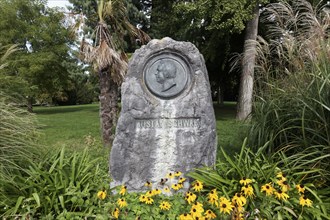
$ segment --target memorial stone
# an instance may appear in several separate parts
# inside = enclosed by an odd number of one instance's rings
[[[111,186],[126,185],[129,191],[142,191],[146,181],[158,183],[170,172],[180,171],[186,173],[194,169],[205,165],[211,166],[215,163],[216,151],[216,131],[215,118],[208,76],[203,57],[195,46],[188,42],[177,42],[168,37],[160,40],[153,40],[136,51],[130,61],[127,75],[121,89],[122,94],[121,111],[117,126],[115,138],[111,151],[110,164],[110,173],[112,177]]]

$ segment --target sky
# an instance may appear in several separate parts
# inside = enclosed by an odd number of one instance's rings
[[[48,6],[51,7],[60,7],[67,8],[64,6],[69,5],[70,5],[70,4],[68,0],[48,0]]]

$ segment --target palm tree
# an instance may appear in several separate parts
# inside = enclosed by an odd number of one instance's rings
[[[119,108],[118,109],[119,88],[124,78],[127,68],[127,57],[123,50],[124,35],[128,34],[131,36],[139,38],[143,42],[149,41],[149,37],[143,32],[132,25],[129,21],[127,16],[127,12],[124,1],[120,0],[98,0],[98,15],[99,21],[95,29],[95,38],[92,46],[83,39],[80,49],[83,61],[93,64],[94,70],[98,73],[99,77],[100,93],[99,97],[100,101],[100,116],[103,142],[104,146],[110,146],[112,142]]]

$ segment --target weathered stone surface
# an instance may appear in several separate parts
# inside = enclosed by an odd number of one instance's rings
[[[207,72],[202,55],[193,44],[186,42],[178,42],[168,38],[160,40],[153,40],[135,52],[129,63],[128,73],[122,87],[122,107],[120,116],[118,121],[115,139],[111,150],[110,171],[113,181],[112,186],[125,184],[131,191],[140,191],[146,181],[158,182],[169,172],[180,171],[184,173],[204,165],[210,166],[214,164],[216,155],[216,131],[215,118],[213,109]]]

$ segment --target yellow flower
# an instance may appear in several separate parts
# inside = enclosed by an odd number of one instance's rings
[[[139,200],[141,202],[145,202],[147,200],[147,196],[143,195],[140,195]]]
[[[147,204],[153,204],[154,200],[152,198],[148,197],[147,198],[145,202]]]
[[[288,182],[284,179],[280,179],[282,180],[278,180],[277,183],[281,188],[281,189],[283,192],[287,192],[290,187],[288,184]]]
[[[166,201],[164,201],[159,205],[161,206],[159,206],[161,210],[169,210],[171,207],[170,203]]]
[[[190,204],[194,202],[196,200],[197,196],[191,192],[187,192],[185,198],[189,204]]]
[[[105,190],[103,191],[104,190],[100,191],[97,193],[97,197],[102,200],[104,200],[107,194]]]
[[[120,198],[117,200],[117,204],[118,204],[120,208],[122,208],[128,205],[127,204],[127,203],[124,198]]]
[[[196,202],[192,205],[192,209],[196,209],[197,211],[198,212],[202,212],[200,213],[204,212],[203,206],[204,205],[198,202]]]
[[[244,206],[246,203],[246,198],[240,193],[236,193],[234,197],[232,199],[233,203],[238,205],[239,206]]]
[[[253,182],[252,181],[252,180],[245,177],[244,177],[238,182],[242,185],[247,185]]]
[[[180,177],[178,181],[178,183],[179,183],[183,184],[181,183],[185,182],[186,178],[182,177]]]
[[[124,196],[127,191],[127,187],[123,185],[121,188],[120,192],[118,193],[123,196],[123,194]]]
[[[204,214],[207,219],[215,219],[216,217],[215,213],[210,210],[207,210]]]
[[[182,188],[184,186],[182,184],[176,183],[177,184],[172,184],[171,188],[172,187],[175,191],[176,189],[176,191]]]
[[[116,219],[120,218],[119,217],[120,212],[118,208],[115,208],[113,212],[112,213],[112,217],[114,217]]]
[[[202,217],[202,213],[204,212],[203,205],[200,203],[196,202],[191,208],[190,213],[194,219]]]
[[[230,214],[230,213],[233,209],[233,207],[230,201],[227,199],[223,197],[220,197],[220,213],[225,213]]]
[[[165,176],[170,179],[174,178],[174,174],[170,172],[171,173],[169,173]]]
[[[212,205],[215,205],[217,208],[219,206],[218,199],[215,199],[213,196],[212,198],[208,198],[208,203]]]
[[[303,194],[305,192],[305,188],[303,184],[299,184],[295,186],[297,187],[295,188],[299,191],[298,192]]]
[[[274,192],[276,198],[277,197],[279,199],[287,200],[289,197],[290,196],[281,190],[279,190]]]
[[[148,181],[143,185],[147,187],[152,187],[152,183]]]
[[[208,195],[208,198],[212,199],[213,198],[217,200],[218,200],[217,190],[215,189],[214,189],[210,191]]]
[[[146,192],[146,196],[148,197],[152,197],[154,195],[152,190],[150,190]]]
[[[267,196],[268,196],[272,195],[275,189],[272,187],[271,183],[268,183],[264,185],[261,187],[261,192],[265,191]]]
[[[170,188],[166,186],[163,190],[164,193],[169,193],[170,192]]]
[[[300,205],[305,206],[305,205],[309,207],[313,206],[312,205],[312,201],[305,196],[303,194],[301,197],[300,195],[299,201]]]
[[[235,213],[234,215],[233,213],[232,219],[235,220],[244,220],[243,214],[241,213]]]
[[[181,176],[182,173],[179,171],[178,171],[174,173],[174,176],[178,177]]]
[[[197,192],[201,191],[203,188],[203,183],[197,180],[196,181],[194,185],[193,184],[193,189]]]
[[[286,175],[287,174],[282,174],[284,173],[280,172],[275,176],[278,178],[279,178],[284,181],[287,180]]]
[[[245,185],[240,189],[242,190],[244,195],[248,197],[253,197],[254,195],[254,191],[252,186],[250,185]]]
[[[193,220],[193,218],[190,214],[184,213],[185,214],[182,214],[179,216],[179,220]]]
[[[161,194],[161,189],[160,191],[157,187],[156,189],[152,190],[152,194],[154,195],[158,195]]]

